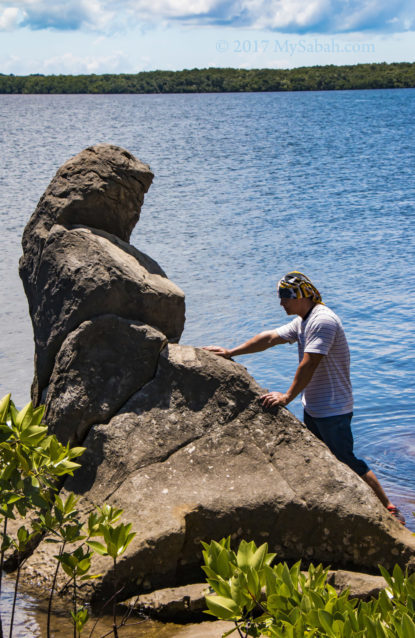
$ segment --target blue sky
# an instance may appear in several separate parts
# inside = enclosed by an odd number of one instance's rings
[[[48,74],[71,73],[127,73],[145,70],[219,67],[260,68],[288,68],[321,64],[353,64],[363,62],[385,62],[415,61],[415,0],[68,0],[51,3],[47,0],[21,0],[12,4],[0,0],[0,72],[17,74],[40,73]]]

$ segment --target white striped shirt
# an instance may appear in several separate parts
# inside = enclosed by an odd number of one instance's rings
[[[304,353],[318,353],[324,355],[321,360],[312,377],[302,394],[302,401],[304,408],[310,416],[323,417],[345,414],[353,411],[353,400],[350,376],[350,354],[345,334],[340,320],[336,314],[325,305],[316,304],[304,322],[301,317],[297,317],[291,322],[277,329],[278,336],[291,343],[298,342],[299,362],[303,359]]]

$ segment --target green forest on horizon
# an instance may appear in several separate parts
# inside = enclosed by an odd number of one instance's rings
[[[240,92],[305,91],[400,88],[415,88],[415,63],[402,62],[400,63],[373,63],[337,66],[333,65],[322,66],[300,67],[292,69],[252,69],[218,68],[196,69],[176,71],[147,71],[134,74],[47,75],[35,74],[20,76],[0,74],[0,94],[125,94]]]

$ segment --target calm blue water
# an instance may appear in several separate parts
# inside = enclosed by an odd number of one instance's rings
[[[356,402],[354,429],[357,451],[369,461],[393,500],[403,508],[408,519],[415,506],[414,355],[415,272],[414,268],[415,138],[415,89],[347,92],[133,96],[0,96],[0,135],[3,159],[0,180],[1,304],[0,394],[11,391],[17,404],[27,403],[32,375],[32,335],[25,298],[17,272],[21,233],[39,198],[60,164],[89,144],[108,141],[125,147],[151,166],[156,175],[131,242],[160,262],[171,277],[187,294],[187,324],[181,343],[233,345],[260,331],[287,322],[275,295],[275,281],[286,271],[294,268],[306,272],[320,289],[327,304],[341,316],[351,345],[353,382]],[[270,351],[240,359],[261,384],[270,389],[287,390],[298,360],[295,347],[281,346]],[[291,407],[301,417],[299,399]]]

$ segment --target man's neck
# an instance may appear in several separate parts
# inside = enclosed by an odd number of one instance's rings
[[[316,304],[310,300],[308,299],[304,299],[304,302],[308,302],[309,303],[304,303],[304,307],[299,310],[298,314],[302,319],[302,321],[305,321],[311,313]]]

